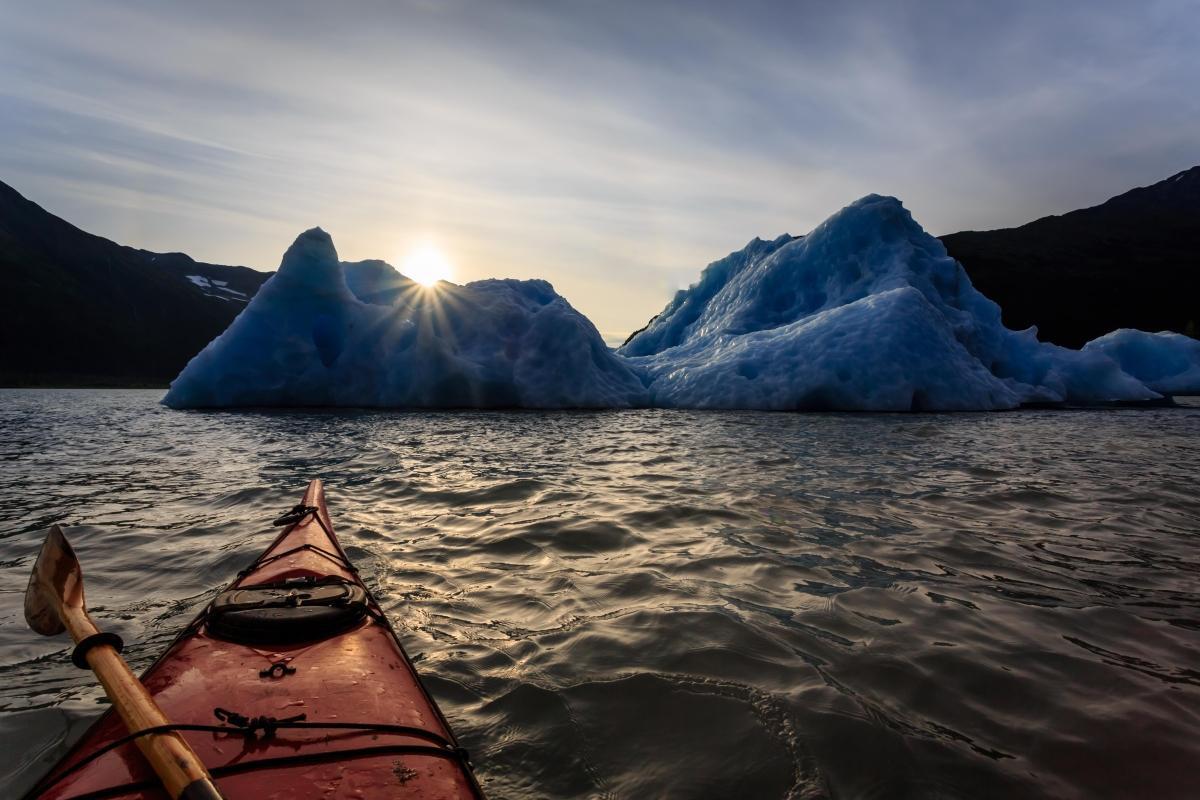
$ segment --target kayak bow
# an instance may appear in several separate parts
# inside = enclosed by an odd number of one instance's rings
[[[275,522],[285,528],[268,549],[193,620],[142,677],[142,684],[170,722],[169,727],[188,742],[227,799],[290,798],[483,798],[468,761],[377,603],[358,576],[334,534],[320,480],[312,480],[301,504]],[[43,800],[164,799],[166,795],[119,718],[112,710],[104,714],[27,796]]]

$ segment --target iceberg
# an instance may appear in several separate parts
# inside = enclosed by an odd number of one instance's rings
[[[783,236],[769,242],[756,239],[745,248],[707,267],[696,285],[677,294],[662,312],[618,349],[648,385],[652,404],[669,407],[822,410],[994,410],[1035,403],[1084,404],[1153,400],[1161,395],[1098,348],[1079,351],[1037,341],[1036,330],[1012,331],[1002,326],[1000,308],[974,288],[964,270],[895,198],[869,195],[841,210],[804,237]]]
[[[877,293],[782,326],[739,334],[716,334],[696,344],[675,347],[659,357],[640,361],[650,378],[654,404],[663,406],[730,409],[902,411],[1010,408],[1020,404],[1018,393],[990,373],[953,337],[936,310],[914,287],[899,287]]]
[[[1136,378],[1152,389],[1163,394],[1200,395],[1200,341],[1181,334],[1167,331],[1152,333],[1131,329],[1119,329],[1085,344],[1082,350],[1103,354],[1116,362],[1122,370]]]
[[[306,406],[611,408],[645,405],[648,394],[637,376],[604,343],[596,328],[542,280],[484,280],[460,286],[443,282],[432,288],[421,287],[381,261],[340,263],[329,235],[317,227],[300,235],[286,253],[279,268],[232,324],[186,365],[161,402],[172,408],[255,406]]]
[[[965,271],[895,198],[870,194],[839,211],[807,235],[755,241],[704,269],[695,285],[676,294],[666,307],[616,352],[606,347],[595,327],[543,280],[492,280],[422,287],[382,261],[340,262],[329,235],[317,228],[303,233],[283,257],[282,264],[225,332],[188,363],[162,400],[170,407],[307,406],[597,408],[644,407],[789,410],[950,411],[1010,409],[1032,404],[1079,405],[1153,401],[1165,394],[1200,392],[1200,342],[1179,334],[1118,330],[1075,350],[1038,341],[1036,329],[1011,331],[1002,324],[1000,308],[974,288]]]

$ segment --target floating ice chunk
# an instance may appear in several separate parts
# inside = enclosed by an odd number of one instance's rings
[[[1021,402],[1018,392],[986,370],[953,336],[935,308],[914,287],[900,287],[871,295],[779,327],[737,335],[720,334],[701,347],[682,346],[641,362],[651,381],[652,399],[655,405],[709,408],[751,408],[777,410],[959,410],[1013,408]]]
[[[1102,354],[1076,351],[1038,342],[1034,330],[1016,332],[1003,328],[999,307],[974,289],[962,266],[949,257],[940,241],[925,232],[895,198],[869,195],[838,212],[805,237],[751,242],[745,249],[707,267],[696,285],[678,294],[664,310],[620,349],[644,376],[655,403],[692,407],[892,409],[997,409],[1035,402],[1086,403],[1155,399],[1158,395]]]
[[[239,406],[586,407],[621,407],[644,404],[647,393],[637,377],[605,345],[595,328],[544,281],[489,280],[461,286],[443,283],[435,289],[423,289],[382,262],[339,263],[330,237],[318,228],[303,233],[285,254],[280,268],[233,323],[190,362],[172,384],[162,402],[174,408]]]
[[[1109,357],[1120,365],[1121,369],[1156,391],[1165,394],[1200,394],[1200,341],[1178,333],[1170,332],[1151,333],[1130,329],[1119,329],[1087,343],[1083,348],[1084,352],[1099,353]]]
[[[999,307],[975,289],[964,271],[894,198],[870,195],[839,211],[806,236],[754,242],[707,268],[696,285],[680,293],[615,355],[605,346],[597,330],[544,281],[491,280],[425,289],[381,261],[339,263],[329,236],[316,228],[300,236],[284,256],[282,265],[233,324],[187,365],[163,400],[172,407],[306,405],[445,407],[623,407],[645,405],[698,408],[905,410],[1007,409],[1030,403],[1085,404],[1156,399],[1160,392],[1200,391],[1200,343],[1179,335],[1117,331],[1077,351],[1037,341],[1036,330],[1010,331],[1003,326]]]

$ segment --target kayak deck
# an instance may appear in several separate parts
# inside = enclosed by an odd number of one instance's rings
[[[323,638],[283,644],[243,644],[220,638],[211,632],[205,609],[142,677],[143,683],[172,724],[186,727],[180,731],[210,771],[227,800],[307,798],[482,798],[468,762],[374,599],[367,593],[367,615],[346,629]],[[111,797],[162,800],[167,797],[132,741],[104,750],[128,734],[112,710],[102,716],[28,797],[49,800]],[[320,480],[313,480],[295,519],[249,569],[242,571],[229,590],[294,580],[339,580],[363,586],[333,533]],[[217,708],[231,712],[234,725],[215,716]]]

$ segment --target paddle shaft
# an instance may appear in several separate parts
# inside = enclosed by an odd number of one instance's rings
[[[177,732],[148,734],[137,738],[135,742],[173,800],[221,800],[221,796],[200,760],[188,744]],[[113,706],[131,733],[170,724],[150,695],[112,645],[98,644],[88,649],[85,658],[97,676]],[[99,632],[83,607],[64,605],[58,609],[63,623],[76,643]]]

